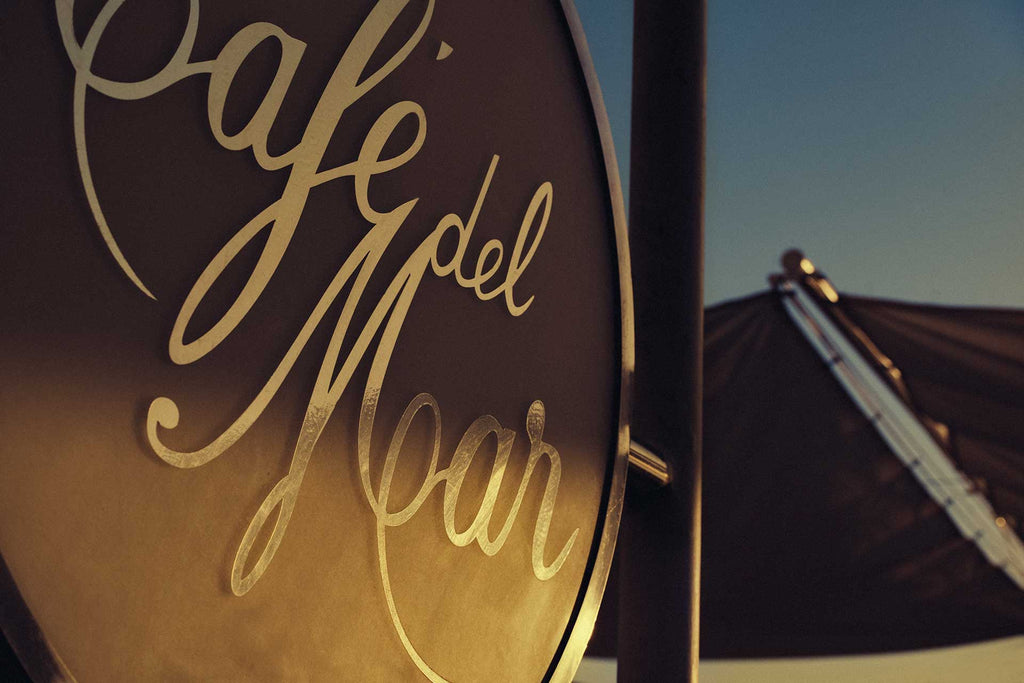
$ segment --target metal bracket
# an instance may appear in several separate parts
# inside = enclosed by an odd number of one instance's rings
[[[657,482],[659,486],[665,486],[671,483],[672,477],[669,465],[649,449],[631,439],[629,454],[629,462],[630,466],[640,471]]]

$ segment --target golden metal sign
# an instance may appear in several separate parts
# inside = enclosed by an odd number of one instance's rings
[[[14,200],[5,212],[4,380],[0,547],[11,574],[8,596],[23,598],[66,676],[86,679],[217,678],[404,680],[414,673],[430,680],[570,680],[589,639],[614,546],[629,443],[626,400],[632,361],[629,273],[620,193],[607,126],[573,8],[528,1],[501,9],[439,0],[378,0],[361,7],[283,7],[279,4],[98,2],[55,1],[55,17],[18,7],[15,22],[49,21],[64,63],[45,50],[34,73],[27,63],[4,67],[40,101],[67,97],[69,112],[44,104],[33,125],[64,121],[74,138],[51,183],[66,201],[48,212]],[[34,164],[16,150],[3,175],[5,200],[29,186]],[[3,629],[31,670],[44,664],[19,626]],[[29,27],[8,22],[3,37],[30,35]],[[45,238],[14,234],[16,225]]]

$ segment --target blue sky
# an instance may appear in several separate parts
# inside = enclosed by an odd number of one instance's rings
[[[834,0],[709,0],[706,211],[706,301],[714,303],[761,289],[785,248],[801,247],[843,292],[935,303],[1024,307],[1024,3],[1013,0],[904,0],[845,2]],[[608,107],[623,179],[627,184],[632,3],[628,0],[576,0]]]

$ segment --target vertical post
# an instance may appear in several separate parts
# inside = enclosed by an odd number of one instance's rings
[[[636,368],[632,436],[669,462],[673,478],[671,485],[655,491],[633,489],[627,496],[619,545],[619,594],[618,672],[620,681],[697,681],[699,618],[703,297],[703,184],[704,148],[705,0],[634,0],[634,26],[630,201],[630,242],[634,281],[636,324]]]

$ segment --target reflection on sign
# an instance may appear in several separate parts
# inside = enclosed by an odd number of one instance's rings
[[[399,101],[386,108],[367,131],[356,159],[321,171],[323,156],[347,108],[399,68],[424,35],[435,5],[429,0],[412,35],[380,68],[364,76],[369,61],[409,0],[379,0],[356,32],[323,91],[298,144],[276,157],[267,151],[267,139],[307,44],[269,23],[253,23],[234,34],[214,60],[189,62],[199,22],[199,0],[191,0],[188,23],[172,58],[154,76],[135,82],[112,81],[92,73],[93,60],[106,28],[125,0],[111,0],[101,9],[81,45],[74,39],[72,0],[56,0],[56,11],[65,48],[76,72],[74,87],[74,127],[80,172],[92,212],[107,247],[127,277],[146,295],[155,298],[126,260],[103,213],[90,171],[85,130],[86,93],[89,88],[120,101],[147,98],[188,77],[209,74],[208,113],[210,128],[217,142],[228,150],[250,150],[258,164],[267,171],[288,170],[288,181],[281,195],[236,232],[205,267],[179,309],[169,338],[169,358],[179,365],[192,364],[214,350],[242,322],[273,277],[294,234],[311,189],[340,178],[353,178],[356,206],[369,228],[314,305],[295,339],[254,398],[229,427],[196,451],[180,451],[165,443],[163,431],[177,428],[181,414],[175,400],[163,396],[151,401],[146,419],[147,442],[163,461],[180,468],[200,467],[218,457],[245,435],[273,399],[311,337],[343,291],[348,291],[310,396],[287,474],[272,488],[248,525],[231,567],[231,589],[238,596],[246,594],[267,570],[286,532],[312,453],[357,367],[375,343],[358,420],[357,454],[363,491],[375,517],[379,575],[391,620],[409,656],[427,677],[440,680],[406,636],[391,590],[386,551],[386,529],[407,523],[437,486],[444,483],[443,521],[449,540],[460,548],[475,542],[488,557],[499,552],[508,538],[536,465],[544,457],[550,465],[533,536],[532,567],[537,580],[548,580],[559,571],[572,549],[579,530],[573,532],[550,563],[546,547],[561,475],[559,452],[543,440],[546,416],[543,402],[534,401],[525,418],[530,455],[513,503],[497,534],[491,535],[492,516],[516,435],[488,414],[476,419],[464,433],[446,468],[438,470],[441,439],[441,409],[431,394],[420,394],[410,401],[395,429],[375,488],[370,455],[374,420],[385,375],[410,307],[427,269],[440,278],[449,277],[484,301],[500,298],[511,316],[523,315],[535,299],[515,292],[517,283],[540,247],[551,211],[553,188],[549,181],[539,184],[520,222],[514,245],[491,239],[482,246],[475,264],[463,263],[474,228],[500,160],[494,154],[467,218],[454,212],[443,217],[400,267],[361,329],[349,329],[365,288],[396,234],[415,216],[416,196],[394,207],[372,206],[369,196],[374,177],[405,165],[417,155],[426,138],[426,114],[417,102]],[[281,54],[275,75],[254,114],[238,133],[224,131],[223,115],[228,92],[243,61],[259,45],[270,38],[280,43]],[[409,426],[421,411],[433,428],[433,446],[428,471],[412,501],[399,510],[388,508],[391,485]],[[186,341],[186,330],[209,291],[247,245],[266,232],[265,243],[244,287],[220,318],[199,335]],[[480,508],[469,528],[457,530],[454,517],[462,484],[473,458],[493,434],[497,452]],[[383,156],[400,123],[408,119],[416,125],[414,141],[396,155]],[[450,259],[440,253],[440,244],[449,234],[458,241]],[[343,341],[355,337],[350,352],[341,359]],[[258,538],[267,538],[253,563],[251,559]],[[273,515],[275,521],[268,535],[263,530]],[[444,44],[439,61],[453,50]]]

